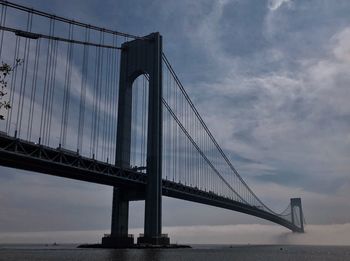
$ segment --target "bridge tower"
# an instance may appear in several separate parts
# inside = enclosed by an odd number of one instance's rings
[[[300,232],[304,232],[304,219],[302,207],[301,198],[291,198],[291,213],[292,223],[297,226],[300,227]],[[297,211],[296,213],[297,209],[299,211],[298,216],[296,215]]]
[[[137,239],[138,244],[161,245],[165,245],[169,244],[169,238],[166,236],[162,236],[162,217],[161,215],[162,197],[162,105],[161,101],[162,95],[162,36],[158,33],[153,33],[145,37],[124,43],[122,46],[120,66],[119,94],[117,138],[116,165],[125,168],[130,168],[131,136],[132,96],[133,91],[132,86],[135,79],[139,76],[148,73],[149,80],[148,115],[147,154],[147,172],[147,183],[146,190],[141,199],[145,199],[145,221],[144,234]],[[133,200],[130,190],[125,190],[115,187],[113,194],[112,225],[110,237],[103,238],[102,244],[112,247],[123,247],[133,244],[133,238],[128,237],[128,223],[129,201]]]

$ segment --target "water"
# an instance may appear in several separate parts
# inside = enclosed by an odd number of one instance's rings
[[[262,261],[279,260],[316,261],[346,261],[350,260],[350,246],[294,246],[288,245],[252,246],[234,246],[212,245],[194,245],[192,249],[129,249],[119,250],[97,249],[77,249],[75,245],[62,245],[56,246],[34,245],[0,245],[0,260],[18,261],[23,260],[32,261],[30,260],[49,261],[81,260],[88,261],[92,260],[141,261],[149,260],[152,261],[183,261],[187,260],[212,261],[224,261],[228,260],[233,261],[237,260],[242,261]]]

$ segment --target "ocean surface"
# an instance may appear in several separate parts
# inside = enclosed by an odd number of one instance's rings
[[[160,261],[183,261],[187,260],[212,261],[224,261],[228,260],[233,261],[255,261],[259,260],[264,261],[284,260],[313,261],[322,261],[326,260],[335,261],[350,261],[350,246],[310,246],[288,245],[261,245],[257,246],[253,245],[240,246],[218,245],[192,245],[193,249],[127,249],[119,250],[97,249],[79,249],[74,245],[59,245],[55,246],[51,245],[0,245],[0,260],[8,260],[12,261],[27,260],[29,261],[34,260],[52,261],[81,260],[88,261],[92,260],[141,261],[149,260]]]

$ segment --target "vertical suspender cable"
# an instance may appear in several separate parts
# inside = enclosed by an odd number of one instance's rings
[[[3,5],[2,6],[1,14],[1,18],[0,22],[1,26],[5,26],[7,11],[7,6]],[[2,30],[1,32],[0,45],[0,57],[2,57],[2,50],[3,46],[4,32],[6,31]]]
[[[50,146],[51,130],[52,125],[53,109],[54,98],[55,92],[56,78],[56,74],[58,50],[58,41],[54,41],[53,63],[51,77],[50,92],[49,111],[48,115],[47,128],[47,139],[46,143]]]
[[[111,157],[112,147],[112,136],[113,116],[114,101],[113,98],[114,90],[113,81],[114,61],[114,57],[113,59],[114,54],[113,50],[110,50],[108,54],[109,58],[109,62],[107,66],[108,67],[110,68],[106,71],[108,71],[108,75],[107,77],[109,94],[108,95],[108,107],[107,124],[106,145],[106,156],[109,163],[112,159]],[[115,39],[116,38],[112,37],[112,46],[115,46]]]
[[[107,103],[107,99],[108,91],[107,93],[108,88],[107,85],[108,69],[109,71],[108,64],[109,57],[108,55],[108,51],[107,49],[106,61],[107,65],[106,64],[105,69],[102,70],[101,81],[101,99],[103,99],[103,104],[102,102],[101,108],[102,116],[101,114],[102,121],[101,125],[102,129],[101,140],[101,157],[102,161],[105,161],[105,147],[106,123],[106,117],[108,113],[107,110],[108,110]],[[103,58],[103,63],[105,60],[103,56]]]
[[[66,57],[65,64],[65,69],[64,86],[63,101],[62,108],[62,112],[61,119],[59,144],[65,147],[64,140],[64,135],[66,108],[67,110],[66,104],[68,93],[68,78],[69,64],[70,48],[71,46],[68,42],[67,47]],[[69,39],[71,36],[71,24],[69,24],[69,28],[68,37]]]
[[[30,39],[26,37],[25,41],[24,52],[24,64],[22,70],[21,80],[20,85],[20,90],[18,108],[17,112],[16,125],[16,130],[18,131],[18,135],[20,138],[21,132],[22,121],[23,115],[24,100],[25,94],[25,89],[27,80],[28,70],[29,53],[30,47]],[[33,14],[32,13],[28,13],[26,30],[30,32],[31,31]]]
[[[89,47],[88,45],[84,45],[83,53],[82,78],[81,84],[80,99],[79,117],[78,132],[78,142],[77,147],[80,152],[83,153],[84,128],[85,120],[85,113],[86,95],[87,79],[88,75],[89,55]],[[90,29],[86,27],[85,34],[85,40],[87,43],[90,39]]]
[[[110,136],[110,130],[111,122],[110,117],[112,113],[112,107],[111,98],[112,94],[111,85],[111,73],[112,67],[111,69],[112,50],[107,50],[106,73],[105,77],[106,79],[106,84],[105,101],[104,124],[105,124],[104,131],[104,140],[103,149],[104,155],[103,159],[106,159],[107,162],[109,162],[109,158],[110,142],[109,138]]]
[[[114,87],[112,84],[113,79],[112,78],[114,68],[113,67],[113,54],[114,56],[113,50],[110,50],[109,55],[108,53],[109,58],[109,62],[108,69],[109,67],[108,74],[108,87],[109,91],[108,98],[108,108],[107,127],[108,125],[106,140],[106,155],[109,160],[108,163],[111,159],[111,152],[112,142],[111,144],[112,139],[111,135],[112,131],[112,126],[113,116],[112,118],[113,112],[113,91]],[[114,37],[112,39],[112,44],[114,47],[115,43]]]
[[[44,86],[42,102],[41,115],[40,125],[40,129],[39,134],[40,132],[39,139],[45,140],[44,139],[44,132],[45,134],[44,128],[47,110],[46,105],[48,101],[47,97],[48,87],[48,80],[50,72],[51,60],[52,39],[49,39],[47,46],[46,62],[44,80]],[[49,35],[52,35],[52,30],[53,22],[52,18],[50,18],[49,29]]]
[[[63,105],[61,121],[60,143],[64,148],[66,145],[67,132],[70,101],[70,93],[71,81],[73,53],[73,49],[74,47],[72,43],[68,43],[67,47],[66,66],[65,80],[64,91]],[[73,38],[74,29],[74,25],[73,24],[69,24],[69,39],[72,40]]]
[[[32,80],[31,90],[30,103],[29,112],[29,116],[27,130],[27,139],[31,141],[32,134],[33,122],[33,118],[35,106],[36,96],[37,87],[38,71],[40,56],[39,58],[40,53],[41,39],[38,39],[36,42],[35,58],[34,63],[34,68]]]
[[[99,52],[100,58],[98,76],[98,87],[97,89],[98,93],[97,112],[96,117],[97,115],[96,124],[96,133],[95,137],[96,147],[96,159],[98,156],[99,148],[99,144],[100,136],[99,138],[100,124],[100,118],[101,108],[102,90],[103,68],[104,50],[103,48],[99,48]],[[105,38],[104,32],[101,32],[100,44],[104,44],[104,36]]]
[[[112,158],[115,159],[116,154],[115,156],[116,151],[115,146],[116,146],[116,142],[117,134],[116,136],[117,130],[118,106],[118,102],[119,92],[118,94],[119,86],[119,76],[120,66],[119,68],[120,60],[121,56],[119,51],[115,53],[115,58],[114,62],[115,66],[114,68],[116,68],[113,72],[113,83],[114,97],[113,106],[114,104],[113,112],[114,110],[113,123],[113,136],[112,143],[114,146],[112,152]],[[116,45],[118,44],[117,37],[116,39]]]
[[[96,135],[98,111],[99,89],[100,88],[99,83],[101,55],[100,50],[97,46],[96,49],[96,60],[95,65],[94,86],[94,92],[93,103],[92,122],[92,126],[90,146],[90,153],[93,158],[95,158],[96,150]],[[100,44],[102,40],[102,32],[100,32]]]
[[[118,50],[116,53],[113,49],[111,55],[111,73],[110,71],[111,77],[111,102],[112,110],[110,124],[111,122],[110,139],[109,137],[110,149],[109,156],[112,162],[112,160],[114,160],[115,143],[116,131],[115,129],[116,119],[117,104],[116,95],[118,91],[118,85],[116,77],[117,74],[118,76],[118,64],[117,66],[118,60]],[[117,46],[117,36],[116,36],[114,37],[113,38],[113,46]]]

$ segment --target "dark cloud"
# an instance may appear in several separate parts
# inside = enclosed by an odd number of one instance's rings
[[[236,56],[248,58],[268,47],[268,43],[263,32],[264,20],[268,10],[266,3],[266,1],[231,1],[226,4],[217,26],[218,34],[220,37],[218,42],[226,53],[234,58]]]

